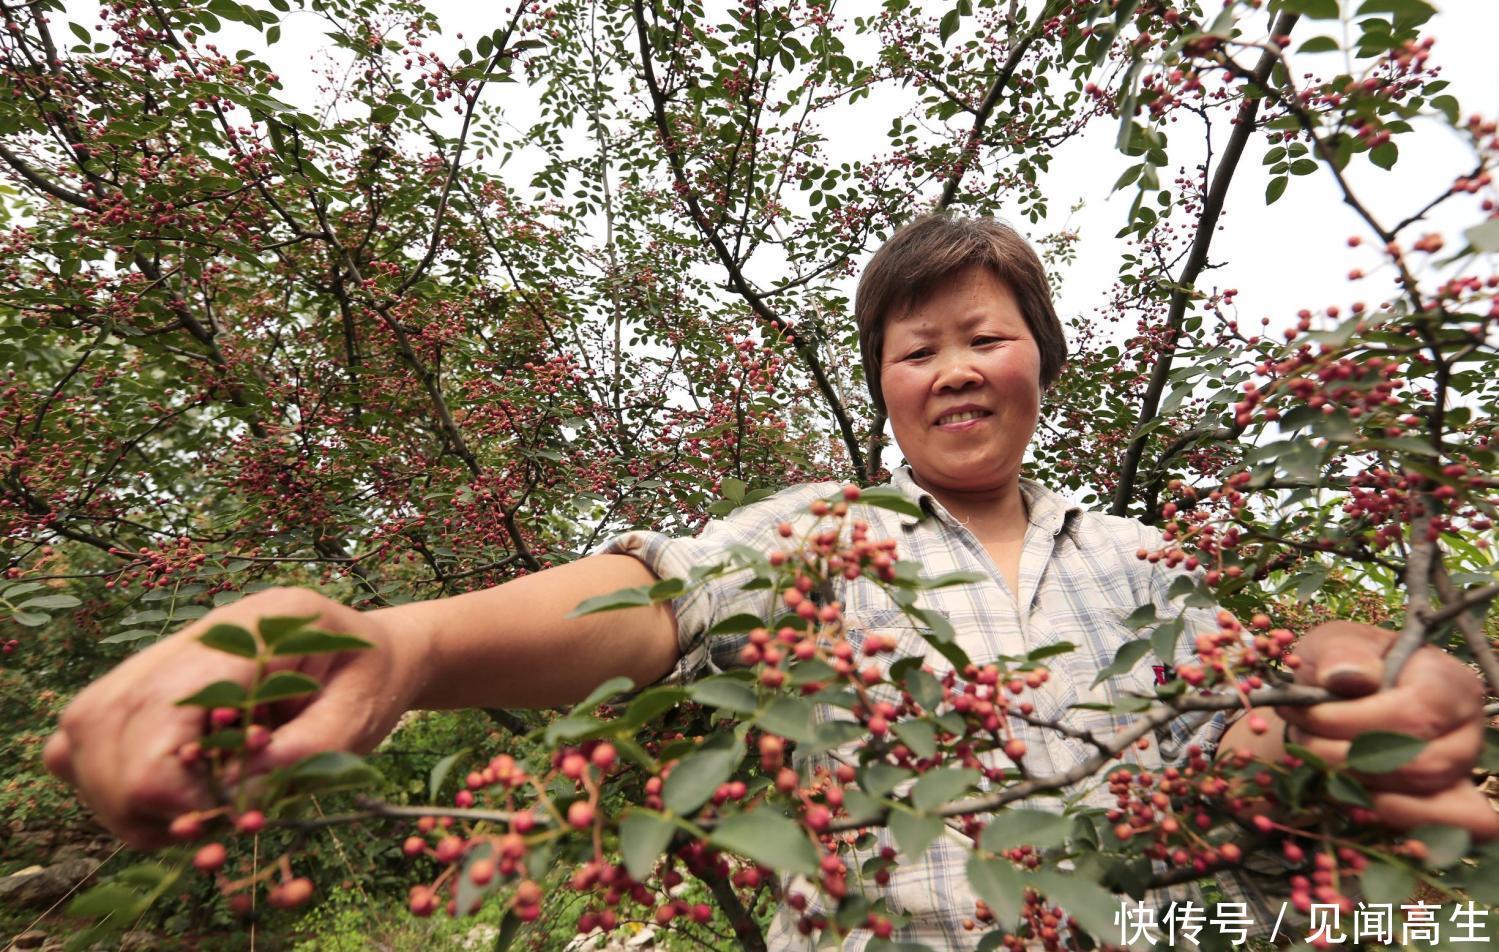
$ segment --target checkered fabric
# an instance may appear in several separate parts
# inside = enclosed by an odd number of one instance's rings
[[[914,481],[908,467],[900,468],[890,483],[929,514],[925,520],[855,503],[850,514],[869,523],[871,540],[898,539],[897,557],[920,562],[924,576],[963,571],[982,573],[983,580],[921,593],[918,605],[947,614],[969,659],[980,666],[1000,655],[1017,656],[1064,641],[1077,649],[1048,659],[1051,677],[1039,690],[1029,692],[1037,717],[1106,735],[1129,717],[1068,708],[1081,702],[1115,700],[1130,692],[1153,694],[1154,671],[1148,662],[1091,690],[1097,672],[1111,663],[1122,644],[1140,636],[1122,622],[1139,606],[1152,603],[1164,619],[1184,610],[1168,601],[1167,592],[1178,571],[1136,558],[1137,549],[1161,547],[1160,532],[1134,520],[1088,511],[1034,482],[1020,481],[1029,521],[1020,562],[1018,593],[1012,591],[977,538]],[[904,859],[885,888],[859,878],[862,861],[892,843],[882,830],[874,846],[850,859],[850,888],[880,897],[910,920],[892,938],[942,950],[975,947],[982,932],[962,927],[975,909],[964,871],[971,841],[953,829],[916,863]],[[671,538],[655,532],[629,532],[609,542],[604,551],[635,555],[660,578],[687,578],[693,568],[724,562],[735,543],[766,551],[785,545],[775,527],[787,520],[801,533],[816,522],[807,505],[838,493],[838,483],[797,485],[710,523],[694,538]],[[745,634],[704,635],[717,621],[742,612],[768,617],[773,607],[766,590],[742,591],[748,572],[728,574],[692,588],[674,602],[682,657],[665,682],[683,682],[735,666]],[[885,665],[902,656],[919,653],[939,676],[951,665],[929,648],[904,612],[874,582],[840,580],[833,594],[844,606],[848,636],[856,645],[875,632],[896,639],[895,653],[881,656]],[[1229,718],[1220,712],[1174,723],[1145,751],[1130,750],[1125,756],[1148,770],[1182,758],[1192,742],[1214,750]],[[1024,764],[1032,776],[1054,775],[1080,764],[1093,750],[1083,741],[1014,722],[1028,749]],[[1185,660],[1196,633],[1217,630],[1213,609],[1186,608],[1179,660]],[[774,949],[812,948],[789,914],[779,916],[768,939]],[[1068,795],[1069,800],[1106,808],[1113,805],[1104,783],[1097,781]],[[843,948],[861,951],[871,935],[855,931]],[[1058,809],[1059,798],[1036,798],[1026,806]],[[848,717],[848,712],[824,707],[822,717]],[[806,883],[789,886],[814,897]],[[991,763],[1008,763],[997,751]]]

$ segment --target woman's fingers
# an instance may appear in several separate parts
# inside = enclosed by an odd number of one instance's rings
[[[1462,782],[1469,782],[1472,766],[1482,749],[1485,730],[1480,722],[1474,721],[1429,742],[1413,760],[1395,770],[1376,774],[1359,774],[1369,789],[1394,790],[1415,794],[1435,793]],[[1337,766],[1346,762],[1352,742],[1303,734],[1298,730],[1293,730],[1291,740],[1331,765]]]
[[[1417,795],[1388,791],[1371,793],[1375,809],[1384,823],[1398,829],[1407,830],[1428,824],[1442,824],[1462,827],[1468,830],[1475,840],[1483,842],[1499,838],[1499,814],[1490,800],[1472,783],[1464,783],[1435,794]]]
[[[1305,707],[1279,707],[1282,718],[1312,736],[1349,740],[1369,730],[1393,731],[1428,740],[1444,735],[1463,723],[1478,722],[1483,706],[1483,685],[1465,665],[1435,648],[1425,647],[1412,656],[1395,687],[1346,700],[1328,702]],[[1302,682],[1324,687],[1354,679],[1354,675],[1345,676],[1338,663],[1327,658]]]

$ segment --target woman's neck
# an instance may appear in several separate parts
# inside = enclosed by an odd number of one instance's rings
[[[1018,476],[1000,485],[979,490],[958,490],[932,486],[913,470],[912,475],[915,483],[930,494],[956,519],[983,541],[991,541],[1023,538],[1028,524],[1028,514],[1025,501],[1020,489]]]

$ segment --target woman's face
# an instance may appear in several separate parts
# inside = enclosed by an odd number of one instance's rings
[[[1040,393],[1040,352],[1010,288],[986,268],[975,266],[959,272],[922,301],[887,317],[881,360],[881,383],[894,436],[920,483],[931,491],[980,492],[1012,485],[1039,417]]]

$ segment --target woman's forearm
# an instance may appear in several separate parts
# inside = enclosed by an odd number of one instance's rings
[[[574,618],[568,616],[584,599],[626,588],[652,584],[656,577],[637,559],[622,554],[590,557],[520,578],[489,589],[446,598],[376,610],[379,621],[393,633],[402,669],[412,678],[411,707],[429,709],[473,707],[547,707],[575,702],[608,678],[623,675],[644,686],[667,673],[678,658],[676,626],[669,604],[637,607]]]

